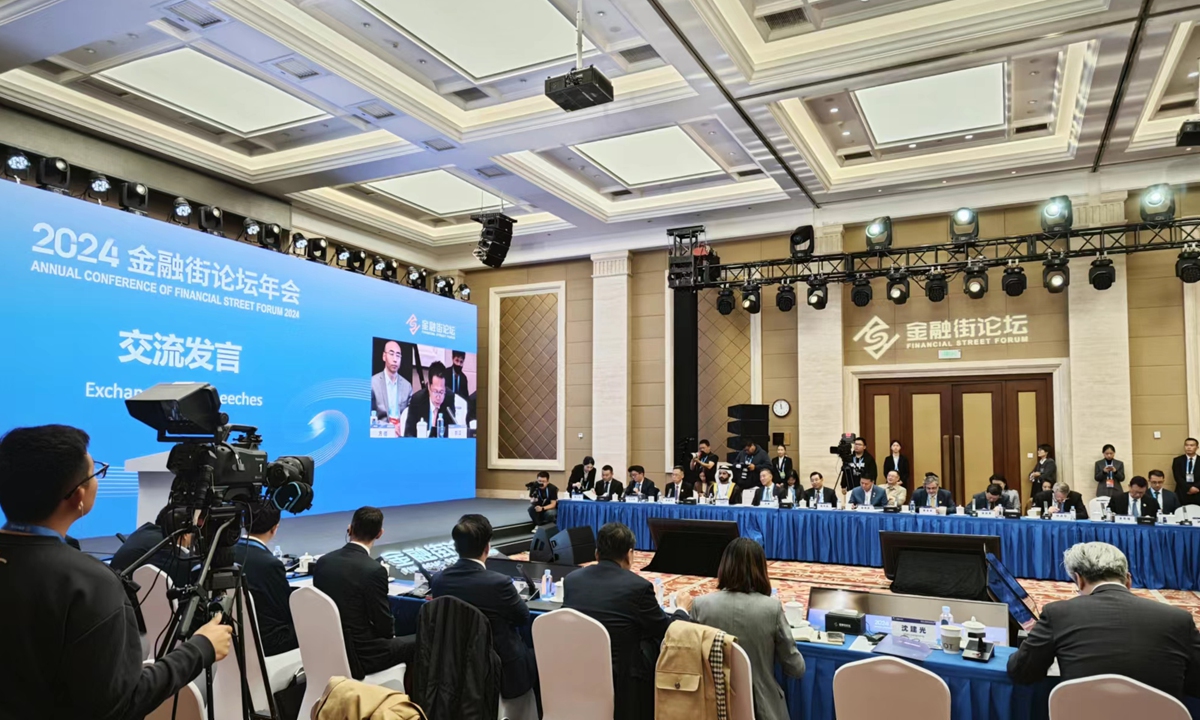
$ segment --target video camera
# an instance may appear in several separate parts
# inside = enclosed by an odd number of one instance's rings
[[[855,433],[844,433],[841,437],[837,445],[830,447],[830,453],[838,455],[844,464],[849,464],[853,453],[853,446],[856,439]]]

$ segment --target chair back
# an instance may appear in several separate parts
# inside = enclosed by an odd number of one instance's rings
[[[214,690],[214,715],[217,720],[236,720],[243,717],[242,708],[242,696],[238,658],[232,650],[225,659],[215,665]],[[266,683],[263,676],[261,663],[263,659],[251,628],[250,617],[255,611],[251,594],[242,588],[243,620],[241,631],[245,649],[247,682],[253,702],[252,710],[265,711],[269,708]]]
[[[1127,677],[1111,674],[1106,674],[1086,678],[1062,682],[1051,691],[1049,698],[1050,720],[1072,720],[1076,718],[1087,718],[1091,720],[1125,720],[1139,717],[1157,720],[1189,720],[1190,715],[1186,707],[1177,699],[1161,691]]]
[[[543,720],[612,720],[614,711],[614,691],[612,679],[611,647],[609,634],[601,623],[574,610],[563,608],[539,616],[533,621],[532,631],[535,653],[541,681]],[[588,668],[588,683],[577,683],[578,668]]]
[[[755,491],[754,487],[749,489],[744,489],[741,498],[741,506],[753,506]]]
[[[154,659],[157,644],[165,641],[165,630],[170,622],[174,611],[173,603],[168,597],[168,591],[174,586],[168,575],[152,565],[146,564],[136,569],[132,575],[132,580],[140,586],[139,597],[141,601],[141,610],[146,628],[145,634],[142,638],[143,659]]]
[[[1194,522],[1198,518],[1200,518],[1200,505],[1182,505],[1175,512],[1176,517],[1182,519],[1188,519]]]
[[[206,720],[203,697],[195,683],[189,683],[178,692],[178,699],[176,703],[176,696],[170,696],[160,705],[147,716],[145,720]]]
[[[945,682],[934,673],[902,660],[890,657],[876,657],[844,665],[835,672],[833,684],[835,711],[839,720],[873,720],[880,716],[880,708],[888,708],[887,720],[950,720],[951,714],[950,692]]]
[[[752,671],[748,655],[740,645],[734,643],[732,657],[730,661],[732,700],[730,704],[730,720],[754,720],[753,681]]]
[[[352,677],[349,661],[346,654],[344,638],[338,608],[330,597],[314,587],[301,587],[292,592],[289,601],[306,677],[306,689],[298,717],[307,718],[332,676]]]

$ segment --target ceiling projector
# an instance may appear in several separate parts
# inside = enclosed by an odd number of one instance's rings
[[[594,65],[589,67],[572,70],[563,75],[546,78],[545,84],[545,95],[566,111],[573,111],[612,102],[614,97],[612,84]]]

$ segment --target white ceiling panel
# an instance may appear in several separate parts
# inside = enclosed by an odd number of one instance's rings
[[[100,76],[131,91],[242,135],[249,135],[290,126],[326,117],[325,113],[316,107],[242,71],[189,48],[180,49],[141,59],[101,72]]]
[[[628,186],[634,186],[723,173],[722,168],[679,126],[665,128],[576,145],[575,149]]]
[[[572,57],[575,53],[576,35],[574,25],[546,0],[377,0],[358,0],[387,18],[473,77],[482,78]],[[585,51],[593,49],[592,44],[585,39]]]
[[[502,203],[501,198],[471,183],[448,171],[439,169],[368,183],[367,187],[395,198],[405,203],[439,216],[449,216],[499,208]]]
[[[998,126],[1005,124],[1005,67],[1003,62],[989,65],[859,90],[854,93],[872,134],[878,144],[896,143]]]

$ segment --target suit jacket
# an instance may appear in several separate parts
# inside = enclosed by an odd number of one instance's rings
[[[1186,611],[1134,595],[1121,585],[1107,584],[1095,588],[1089,595],[1047,604],[1028,637],[1008,662],[1008,673],[1016,683],[1032,683],[1044,678],[1053,660],[1057,657],[1063,681],[1110,673],[1126,676],[1179,698],[1200,693],[1200,638],[1193,617]]]
[[[574,491],[583,492],[594,488],[596,480],[596,469],[594,466],[590,472],[585,473],[583,464],[577,464],[572,470],[567,485],[569,491]],[[576,489],[576,485],[580,486]]]
[[[1173,514],[1180,506],[1178,497],[1175,493],[1165,489],[1159,491],[1161,499],[1156,498],[1162,510],[1166,514]],[[1147,492],[1149,496],[1154,496],[1155,493],[1153,489],[1149,489]]]
[[[1063,512],[1074,512],[1077,519],[1087,519],[1088,515],[1086,506],[1079,492],[1071,491],[1064,502]],[[1032,500],[1031,507],[1041,508],[1045,505],[1049,505],[1051,514],[1057,511],[1057,504],[1053,495],[1053,491],[1044,491],[1034,495]]]
[[[416,437],[416,430],[418,422],[422,419],[429,423],[428,436],[433,437],[436,431],[436,418],[430,423],[430,401],[428,389],[422,389],[413,394],[408,407],[408,412],[402,437]],[[447,391],[446,398],[437,412],[444,420],[447,429],[456,423],[453,413],[454,396]]]
[[[797,505],[805,498],[805,489],[798,484],[790,487],[785,483],[780,483],[775,485],[775,494],[778,501],[782,501],[786,498],[789,498],[789,490],[794,489],[794,496],[793,503]]]
[[[760,484],[754,491],[752,502],[752,506],[759,506],[763,500],[766,487]],[[777,500],[779,484],[774,484],[771,486],[770,495],[771,499]]]
[[[1057,470],[1056,461],[1052,458],[1047,458],[1037,463],[1031,472],[1037,471],[1041,473],[1037,480],[1039,482],[1048,480],[1052,482],[1057,482]]]
[[[1130,506],[1133,502],[1127,491],[1119,495],[1112,497],[1108,505],[1109,509],[1116,515],[1128,515],[1130,512]],[[1148,490],[1140,501],[1140,517],[1156,517],[1160,507]]]
[[[994,505],[988,501],[986,491],[975,494],[972,498],[971,507],[980,510],[997,509],[1002,511],[1008,509],[1019,509],[1011,504],[1010,497],[1012,496],[1002,495]]]
[[[356,678],[363,677],[362,667],[375,665],[391,657],[390,645],[387,641],[394,637],[394,621],[388,598],[388,571],[371,557],[366,548],[354,543],[348,543],[343,547],[325,554],[317,561],[312,570],[313,586],[330,596],[338,608],[350,667]]]
[[[111,558],[110,567],[117,571],[123,571],[164,539],[164,533],[160,526],[149,522],[144,524],[131,534]],[[189,583],[193,561],[187,551],[174,546],[168,545],[156,552],[147,563],[156,567],[168,575],[175,587]]]
[[[686,613],[678,610],[675,615],[667,615],[657,603],[653,585],[647,580],[611,561],[601,561],[572,573],[565,586],[563,607],[576,610],[600,622],[608,631],[610,638],[615,699],[615,718],[642,720],[650,720],[654,714],[653,687],[658,649],[669,625],[677,619],[687,619]]]
[[[1187,490],[1191,487],[1200,487],[1200,454],[1198,454],[1193,464],[1193,473],[1194,481],[1190,486],[1187,482],[1186,472],[1187,462],[1186,455],[1181,455],[1175,458],[1172,463],[1172,471],[1175,482],[1175,492],[1179,501],[1183,504],[1200,504],[1200,495],[1189,495]]]
[[[854,488],[850,493],[848,502],[857,506],[868,505],[876,507],[884,507],[887,503],[887,495],[884,489],[877,486],[872,486],[870,497],[867,497],[862,487],[860,486]]]
[[[928,493],[923,486],[914,491],[911,502],[918,508],[929,506],[929,498]],[[951,493],[947,490],[939,488],[937,492],[936,504],[941,507],[952,508],[953,504]]]
[[[902,453],[899,457],[899,462],[896,462],[890,452],[885,459],[883,466],[882,479],[885,479],[889,472],[896,470],[899,474],[901,481],[903,486],[908,481],[910,470],[909,461]]]
[[[298,645],[289,603],[290,595],[293,589],[287,581],[285,566],[266,547],[252,539],[244,538],[234,546],[234,560],[242,566],[245,583],[253,598],[265,657],[297,649]]]
[[[465,401],[469,399],[470,391],[468,385],[468,378],[462,370],[457,369],[452,366],[449,370],[447,381],[447,393],[461,397]]]
[[[806,499],[811,507],[817,504],[829,504],[835,506],[837,505],[837,497],[835,489],[824,487],[819,490],[812,488],[807,489],[804,494]]]
[[[389,410],[385,370],[374,375],[371,382],[372,392],[372,407],[378,417],[385,418],[389,417]],[[409,404],[412,393],[412,386],[410,382],[398,373],[397,378],[397,397],[398,413],[402,413]]]
[[[673,498],[678,501],[692,497],[691,485],[685,481],[678,483],[670,480],[664,487],[661,492],[662,498]]]
[[[657,498],[659,495],[659,490],[655,485],[653,481],[647,478],[644,478],[638,490],[634,490],[634,482],[631,480],[625,488],[625,494],[637,494],[644,498],[647,497],[653,497]]]
[[[594,491],[598,498],[611,495],[618,499],[624,496],[624,486],[621,481],[615,478],[606,483],[602,478],[595,482]]]
[[[1107,489],[1108,474],[1105,469],[1109,462],[1102,458],[1096,461],[1094,469],[1094,478],[1101,488]],[[1114,467],[1113,478],[1115,485],[1114,493],[1119,493],[1125,478],[1124,466],[1122,461],[1115,459],[1111,462]]]
[[[720,629],[734,636],[749,658],[752,671],[754,703],[756,720],[788,720],[789,716],[783,691],[775,679],[775,663],[779,663],[787,675],[798,678],[805,674],[805,661],[797,650],[781,604],[778,600],[767,596],[721,590],[695,599],[692,609],[696,622]]]
[[[794,467],[792,459],[786,455],[782,458],[776,457],[771,457],[771,465],[776,474],[777,482],[784,482]]]
[[[520,637],[520,629],[528,625],[530,616],[528,607],[520,597],[508,576],[487,569],[477,561],[461,558],[457,562],[434,576],[431,582],[431,592],[434,597],[451,596],[466,602],[480,610],[488,619],[491,628],[492,644],[502,663],[501,682],[501,696],[508,698],[520,697],[532,688],[536,671],[533,652]]]

